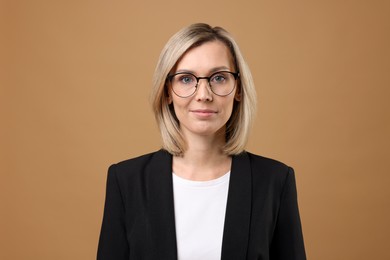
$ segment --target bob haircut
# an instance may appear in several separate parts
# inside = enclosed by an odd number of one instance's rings
[[[227,31],[220,27],[211,27],[210,25],[202,23],[196,23],[182,29],[172,36],[166,44],[161,53],[154,73],[151,97],[152,108],[162,137],[163,145],[163,149],[176,156],[182,156],[187,148],[186,142],[180,130],[180,125],[173,108],[173,104],[169,104],[167,77],[174,69],[177,63],[187,51],[204,43],[214,41],[220,41],[226,45],[230,51],[236,68],[236,72],[239,72],[239,78],[237,82],[237,88],[239,99],[234,101],[232,114],[226,125],[226,143],[222,148],[224,153],[228,155],[236,155],[244,151],[255,114],[256,108],[256,93],[251,73],[247,64],[245,61],[237,44],[233,38]]]

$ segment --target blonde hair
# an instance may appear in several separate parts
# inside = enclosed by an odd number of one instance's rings
[[[240,101],[234,101],[233,110],[232,114],[226,125],[226,143],[223,148],[224,154],[233,155],[241,153],[245,148],[256,110],[256,93],[251,73],[248,66],[243,57],[237,44],[233,38],[227,31],[220,27],[211,27],[210,25],[202,23],[197,23],[184,28],[179,31],[169,39],[161,53],[154,73],[151,97],[152,108],[162,137],[163,144],[163,148],[174,155],[182,156],[186,149],[186,142],[180,130],[179,122],[173,109],[173,105],[169,104],[167,84],[167,77],[180,59],[188,50],[206,42],[215,41],[220,41],[225,44],[231,52],[236,69],[240,75],[238,82],[238,91],[240,97]]]

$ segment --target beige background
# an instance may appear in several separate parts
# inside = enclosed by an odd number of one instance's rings
[[[9,0],[0,2],[1,54],[0,127],[0,226],[0,259],[63,259],[82,260],[95,258],[103,208],[107,167],[112,163],[158,149],[160,141],[148,101],[151,78],[160,50],[171,35],[184,26],[200,21],[223,26],[235,36],[252,70],[258,92],[259,111],[247,150],[280,160],[294,167],[297,174],[300,206],[308,258],[322,260],[390,259],[389,243],[390,121],[389,89],[390,85],[390,1],[319,0],[273,1],[90,1]]]

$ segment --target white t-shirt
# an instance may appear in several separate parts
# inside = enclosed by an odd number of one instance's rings
[[[208,181],[193,181],[185,179],[173,174],[174,203],[177,245],[178,253],[178,260],[217,260],[221,259],[221,254],[223,233],[228,191],[230,175],[230,171],[224,175],[216,179]]]

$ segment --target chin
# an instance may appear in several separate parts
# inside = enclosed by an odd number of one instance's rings
[[[225,126],[218,128],[217,127],[207,128],[203,128],[193,129],[193,131],[190,131],[201,136],[215,136],[224,135],[225,133]]]

